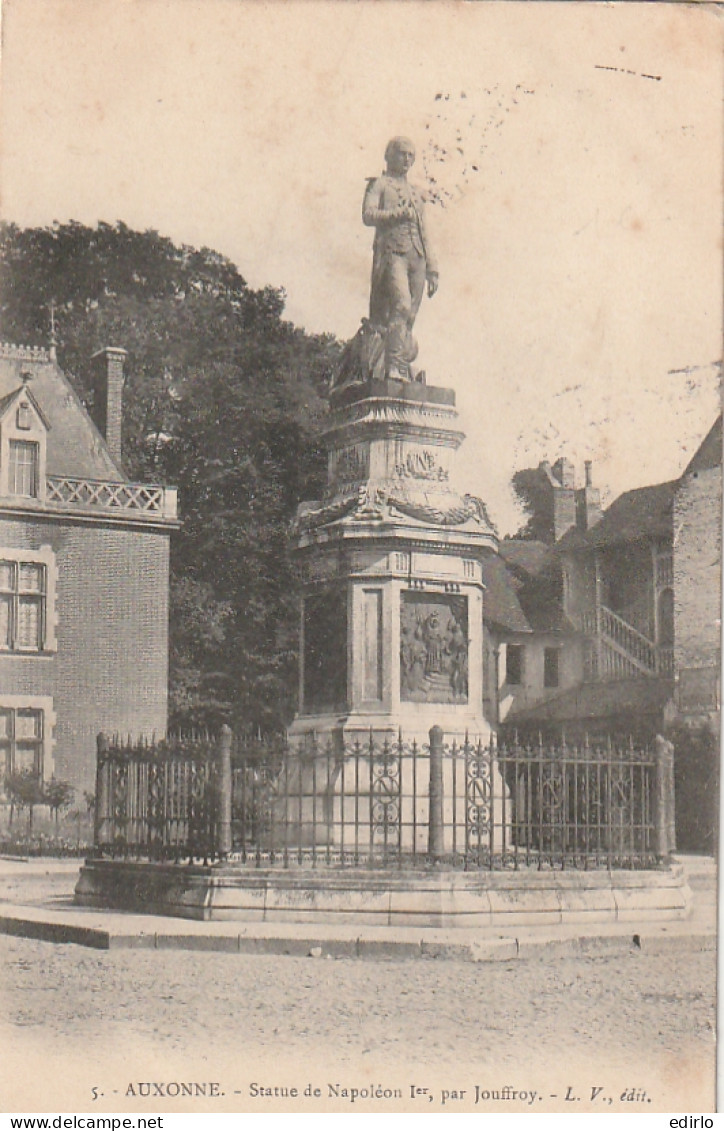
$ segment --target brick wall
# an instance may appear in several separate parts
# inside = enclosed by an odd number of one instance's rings
[[[79,789],[93,788],[95,765],[95,736],[99,730],[136,734],[165,733],[167,703],[169,534],[165,532],[39,518],[28,522],[0,519],[0,546],[34,549],[50,544],[56,556],[57,578],[56,608],[57,653],[45,656],[0,655],[0,694],[51,695],[56,716],[54,758],[56,777],[69,780]]]
[[[676,495],[674,509],[675,663],[677,670],[718,665],[721,633],[721,519],[722,497],[721,468],[714,468],[690,474],[683,479]]]

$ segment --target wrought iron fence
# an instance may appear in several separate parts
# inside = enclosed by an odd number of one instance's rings
[[[212,739],[202,736],[185,737],[157,743],[109,741],[102,735],[98,736],[94,838],[96,850],[117,857],[147,857],[152,859],[213,858],[218,852],[219,768]]]
[[[595,745],[489,744],[468,741],[445,743],[440,728],[432,728],[429,743],[370,735],[346,744],[309,742],[302,750],[255,748],[235,740],[226,727],[217,742],[199,736],[154,744],[98,741],[95,848],[98,855],[159,860],[229,860],[254,867],[415,867],[433,864],[472,869],[651,867],[666,858],[673,847],[673,766],[671,746],[659,739],[654,750],[609,742]]]

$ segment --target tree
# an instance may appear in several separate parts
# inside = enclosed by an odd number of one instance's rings
[[[342,347],[330,335],[309,335],[283,318],[284,292],[272,288],[250,289],[234,264],[214,251],[177,246],[154,231],[134,232],[121,223],[87,228],[73,221],[35,230],[0,224],[0,332],[5,340],[47,344],[51,301],[57,330],[59,361],[90,408],[94,392],[90,356],[103,345],[122,345],[128,352],[123,431],[124,463],[130,478],[177,484],[184,527],[172,540],[170,692],[173,725],[215,725],[226,719],[236,728],[267,732],[281,728],[293,713],[299,580],[289,553],[289,525],[299,500],[318,496],[324,477],[324,456],[315,438],[326,404],[321,395]]]
[[[511,481],[515,494],[525,511],[527,519],[514,536],[518,539],[550,542],[554,541],[553,530],[553,498],[550,484],[543,470],[539,467],[522,469],[515,472]]]
[[[56,833],[58,828],[60,810],[68,807],[73,799],[75,791],[73,787],[68,781],[58,780],[53,777],[50,781],[45,784],[43,791],[43,801],[49,808],[51,815],[55,814]]]
[[[189,381],[180,402],[180,418],[173,441],[163,454],[169,477],[178,483],[185,514],[184,537],[177,540],[174,552],[173,602],[177,614],[172,623],[172,663],[176,678],[175,723],[191,715],[197,723],[211,724],[220,717],[230,717],[234,726],[267,732],[286,721],[293,707],[299,579],[289,552],[289,524],[299,499],[318,496],[323,478],[323,460],[300,408],[291,416],[287,383],[270,366],[261,391],[252,375],[228,366],[217,366]],[[200,396],[197,381],[204,381],[204,396]]]
[[[45,802],[43,783],[31,769],[10,772],[5,778],[5,791],[11,805],[10,823],[12,823],[14,809],[22,810],[28,809],[28,833],[32,835],[34,807]]]
[[[666,736],[674,745],[677,846],[680,851],[702,853],[715,855],[717,851],[720,778],[720,741],[715,729],[709,722],[691,726],[679,721],[667,728]]]

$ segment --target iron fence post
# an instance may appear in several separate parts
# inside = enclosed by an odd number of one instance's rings
[[[660,734],[655,737],[655,804],[656,855],[662,860],[667,860],[675,849],[674,770],[674,745]]]
[[[431,859],[441,859],[444,854],[444,821],[443,766],[443,733],[442,728],[436,725],[431,728],[429,732],[430,766],[429,797],[429,827],[428,854]]]
[[[218,831],[218,854],[220,859],[225,859],[231,851],[232,847],[231,821],[232,809],[232,782],[231,759],[232,731],[228,725],[224,724],[221,729],[218,750],[218,770],[219,804]]]
[[[101,821],[105,816],[108,808],[106,783],[107,779],[106,772],[106,757],[109,745],[107,736],[101,731],[96,738],[97,753],[96,762],[96,789],[94,815],[94,848],[98,848],[100,843]]]

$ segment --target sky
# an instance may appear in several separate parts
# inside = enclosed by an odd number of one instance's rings
[[[234,261],[251,286],[284,286],[287,316],[307,330],[351,338],[367,311],[372,233],[360,221],[365,179],[381,172],[386,141],[401,132],[415,140],[419,156],[409,178],[432,191],[428,214],[440,264],[440,292],[423,303],[415,329],[427,382],[455,388],[465,442],[458,455],[458,485],[485,499],[502,534],[521,521],[509,486],[513,470],[565,455],[582,471],[587,458],[606,502],[626,489],[679,476],[719,410],[722,325],[722,18],[713,8],[657,3],[551,3],[432,0],[3,0],[0,206],[3,218],[27,227],[72,219],[88,224],[121,220],[133,228],[157,230],[177,242],[214,248]]]

